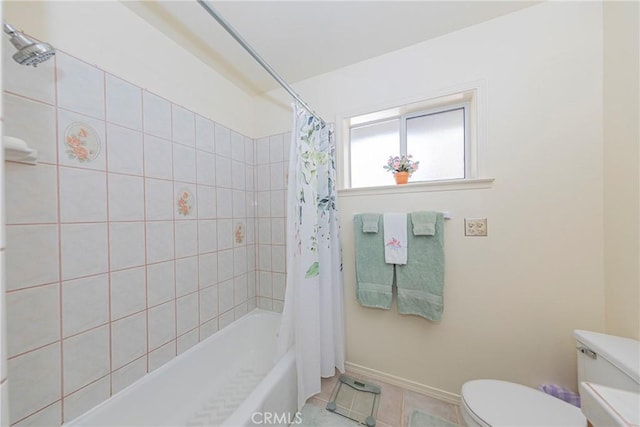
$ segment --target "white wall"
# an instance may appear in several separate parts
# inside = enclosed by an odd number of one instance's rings
[[[251,97],[171,40],[117,0],[100,1],[3,1],[3,7],[6,21],[26,33],[45,41],[62,50],[117,76],[157,94],[228,127],[248,136],[253,136],[252,103]]]
[[[301,82],[295,88],[328,122],[345,114],[389,107],[469,82],[484,81],[486,85],[489,175],[496,179],[492,187],[485,189],[356,196],[346,190],[340,194],[339,205],[343,238],[348,362],[456,394],[465,380],[482,377],[502,378],[534,386],[551,382],[575,388],[575,352],[571,330],[581,328],[599,331],[604,329],[603,279],[602,52],[602,5],[589,2],[546,3],[423,43]],[[455,218],[446,224],[446,276],[444,317],[440,324],[390,311],[363,308],[356,302],[352,218],[356,212],[413,211],[420,209],[449,210]],[[257,135],[280,133],[290,125],[290,113],[282,106],[288,104],[279,90],[259,100]],[[463,237],[463,218],[488,217],[488,238]]]
[[[610,333],[640,339],[640,213],[640,68],[640,6],[638,2],[605,2],[604,9],[604,181],[605,280],[606,330]]]

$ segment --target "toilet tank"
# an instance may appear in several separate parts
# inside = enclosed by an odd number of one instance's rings
[[[577,342],[577,350],[578,382],[589,382],[640,393],[640,342],[632,339],[582,330],[574,330],[574,336]]]

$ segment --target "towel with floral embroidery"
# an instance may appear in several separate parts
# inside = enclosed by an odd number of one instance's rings
[[[385,255],[385,262],[388,264],[407,264],[407,213],[388,213],[383,215]]]

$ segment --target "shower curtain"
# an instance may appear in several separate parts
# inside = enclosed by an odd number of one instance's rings
[[[298,408],[302,407],[308,397],[320,392],[321,378],[333,376],[337,367],[343,373],[345,355],[342,266],[342,254],[336,205],[336,163],[334,138],[332,128],[295,104],[289,166],[287,202],[287,280],[282,322],[278,339],[278,349],[281,356],[295,343],[295,348],[298,379]]]

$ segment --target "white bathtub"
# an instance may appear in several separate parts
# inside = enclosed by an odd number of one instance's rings
[[[274,365],[276,340],[281,314],[256,309],[123,390],[79,417],[66,424],[70,426],[223,426],[286,425],[295,420],[297,400],[297,384],[294,351],[290,351]]]

